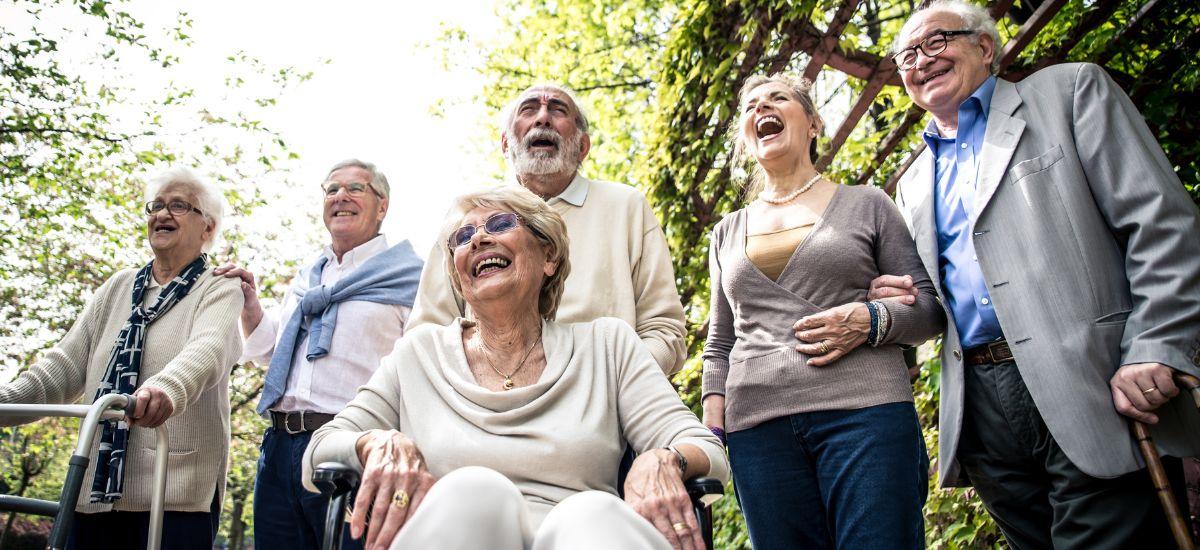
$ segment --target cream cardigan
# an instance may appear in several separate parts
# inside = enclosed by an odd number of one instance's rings
[[[636,452],[687,442],[703,450],[712,464],[708,475],[727,480],[729,471],[723,447],[682,402],[636,334],[625,322],[608,317],[587,323],[563,324],[548,322],[543,325],[543,345],[548,362],[537,384],[496,393],[478,385],[470,372],[461,341],[463,319],[446,326],[424,325],[410,331],[342,413],[315,433],[304,457],[304,484],[315,491],[309,480],[313,466],[325,461],[340,461],[361,471],[362,465],[354,450],[358,438],[371,429],[397,429],[415,441],[435,479],[463,466],[484,466],[507,476],[524,494],[538,523],[555,503],[584,490],[598,490],[616,494],[617,469],[627,440]]]
[[[166,505],[168,511],[207,512],[215,495],[223,495],[227,468],[230,431],[229,372],[242,352],[237,322],[244,301],[237,279],[218,278],[207,272],[202,274],[189,294],[148,327],[139,387],[155,387],[164,391],[172,401],[175,413],[165,424],[170,432]],[[74,403],[82,399],[90,403],[106,368],[113,343],[130,314],[132,286],[137,269],[119,271],[100,287],[69,331],[42,359],[0,389],[0,403]],[[91,460],[77,506],[78,512],[149,511],[151,502],[155,437],[152,429],[133,428],[129,443],[124,496],[112,505],[88,503],[99,437],[92,444]],[[151,305],[163,288],[153,283],[147,289],[145,301]],[[6,425],[33,419],[0,418]]]

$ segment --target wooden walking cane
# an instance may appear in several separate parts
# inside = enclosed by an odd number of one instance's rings
[[[1144,459],[1178,547],[1182,550],[1195,550],[1186,516],[1182,511],[1171,490],[1170,484],[1157,449],[1145,424],[1131,420],[1133,434]],[[1191,394],[1200,409],[1200,379],[1184,373],[1176,372],[1174,378],[1177,385]]]

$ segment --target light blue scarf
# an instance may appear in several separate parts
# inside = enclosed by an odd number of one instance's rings
[[[307,360],[312,361],[328,354],[336,324],[339,303],[349,301],[363,301],[413,307],[423,264],[408,241],[404,241],[371,258],[347,276],[331,286],[321,285],[321,275],[330,258],[323,254],[317,259],[310,271],[308,288],[304,291],[295,285],[292,291],[298,295],[299,303],[285,326],[274,351],[257,410],[262,415],[283,396],[296,349],[307,333],[308,339]]]

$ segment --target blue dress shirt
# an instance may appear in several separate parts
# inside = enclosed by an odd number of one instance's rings
[[[978,182],[981,149],[983,145],[991,99],[996,85],[996,78],[991,76],[959,106],[957,135],[950,138],[940,136],[933,120],[924,130],[924,139],[935,157],[934,186],[935,199],[934,206],[939,254],[939,266],[942,285],[959,334],[961,345],[965,348],[977,346],[1003,337],[984,278],[978,263],[972,239],[972,214]]]

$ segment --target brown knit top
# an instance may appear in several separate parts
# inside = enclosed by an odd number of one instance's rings
[[[746,257],[747,215],[745,208],[729,214],[712,230],[710,266],[712,290],[709,333],[704,352],[703,394],[725,394],[727,431],[746,429],[768,420],[800,412],[862,408],[887,403],[913,400],[900,344],[916,345],[941,333],[945,324],[944,312],[896,205],[878,188],[839,186],[821,219],[797,248],[776,282],[767,277]],[[797,352],[793,324],[802,317],[850,302],[865,301],[871,280],[882,274],[911,275],[920,293],[914,306],[886,302],[893,324],[883,344],[876,348],[863,344],[829,366],[809,367],[806,355]]]

